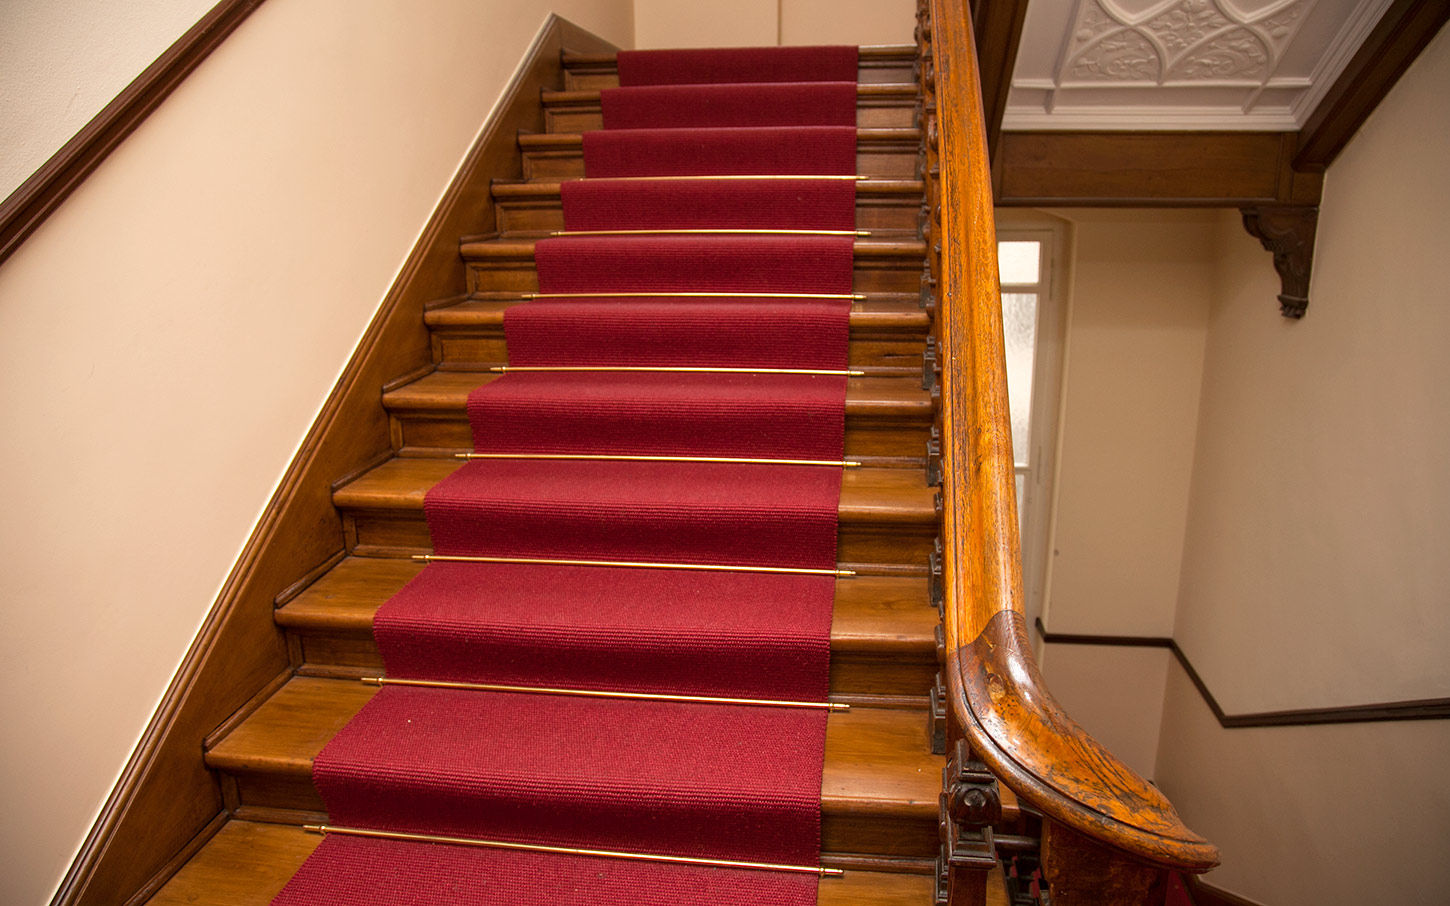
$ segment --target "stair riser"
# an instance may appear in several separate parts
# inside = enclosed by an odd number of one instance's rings
[[[467,259],[467,289],[469,293],[508,292],[521,293],[538,291],[538,276],[532,256],[525,258]],[[866,257],[857,255],[853,282],[854,292],[908,292],[919,291],[921,283],[922,261],[920,257],[897,256],[889,257]]]
[[[859,653],[831,653],[830,690],[833,695],[924,696],[928,694],[938,667],[934,649],[925,649],[909,655],[876,656]],[[296,633],[304,668],[317,675],[382,672],[383,663],[371,633]]]
[[[919,468],[924,459],[929,430],[930,413],[921,420],[910,422],[883,421],[865,418],[847,418],[845,441],[845,455],[849,458],[885,458],[895,460],[907,460]],[[393,414],[392,419],[393,441],[396,449],[408,454],[445,455],[472,450],[473,444],[470,427],[463,412],[452,415],[415,413]]]
[[[915,77],[911,60],[906,58],[888,59],[877,59],[863,58],[858,69],[858,84],[899,84],[912,82]],[[614,64],[595,65],[567,64],[564,73],[565,88],[569,90],[597,90],[620,85]]]
[[[589,105],[561,104],[556,106],[545,106],[545,130],[550,133],[578,133],[603,129],[602,112],[597,104]],[[898,103],[874,101],[861,103],[858,108],[856,126],[863,128],[911,128],[917,125],[917,111],[914,103]]]
[[[517,233],[536,234],[564,229],[563,213],[557,195],[549,198],[523,200],[505,199],[496,201],[497,228],[505,236]],[[881,231],[916,236],[920,206],[919,197],[858,197],[856,209],[856,228],[869,231]]]
[[[912,857],[930,857],[937,848],[937,823],[917,816],[889,815],[866,817],[826,812],[822,816],[822,854]],[[226,783],[235,785],[234,813],[241,818],[261,817],[293,823],[325,823],[325,807],[308,774],[269,772],[236,771],[226,773]]]
[[[936,530],[933,524],[901,525],[874,523],[842,525],[838,538],[838,562],[874,570],[898,571],[904,568],[925,568]],[[348,553],[363,556],[400,553],[425,553],[430,550],[431,539],[420,507],[416,512],[343,508],[344,527]]]
[[[849,363],[852,368],[868,368],[882,373],[901,374],[920,374],[925,343],[925,334],[908,334],[904,336],[888,334],[859,334],[853,330],[848,350]],[[507,350],[501,328],[475,331],[458,328],[435,328],[432,333],[434,360],[443,364],[481,366],[507,363]]]
[[[882,178],[910,179],[915,177],[918,148],[915,143],[864,145],[857,150],[857,175]],[[523,154],[523,173],[525,178],[532,181],[556,182],[561,180],[584,178],[583,154],[576,148],[556,150],[526,150]]]

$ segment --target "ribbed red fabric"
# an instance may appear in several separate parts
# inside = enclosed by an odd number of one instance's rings
[[[835,580],[831,577],[746,573],[695,573],[667,570],[502,564],[433,563],[379,610],[373,628],[389,676],[449,681],[818,701],[827,693],[830,613],[820,602],[832,598]]]
[[[805,82],[650,86],[611,88],[601,90],[601,103],[604,129],[623,129],[830,125],[854,127],[857,123],[857,86],[854,80],[838,82]]]
[[[845,369],[847,364],[850,301],[826,299],[697,299],[683,297],[654,299],[540,300],[511,306],[505,311],[504,324],[509,363],[518,366],[578,365],[686,366]]]
[[[629,237],[568,237],[539,240],[534,247],[541,293],[654,292],[714,291],[748,293],[755,292],[851,293],[853,280],[854,244],[849,237],[785,237],[740,236],[718,237],[673,236]]]
[[[756,906],[808,906],[816,901],[817,879],[807,876],[533,853],[491,851],[469,847],[328,836],[274,902],[278,906],[319,906],[326,903],[353,906],[475,906],[486,903],[514,906],[597,906],[614,903],[636,906],[721,906],[728,903]]]
[[[794,709],[620,700],[603,701],[560,696],[396,687],[384,687],[314,760],[314,780],[334,824],[446,835],[760,861],[815,862],[818,850],[822,751],[800,740],[823,737],[824,713]]]
[[[621,85],[754,82],[854,81],[858,78],[859,52],[855,46],[810,46],[806,47],[770,47],[679,49],[622,51],[618,52],[618,72]]]
[[[628,177],[663,175],[854,175],[857,171],[855,126],[794,126],[786,127],[608,130],[584,132],[582,142],[585,176],[591,178]]]
[[[434,551],[440,554],[801,567],[833,568],[836,554],[836,516],[841,476],[839,470],[819,467],[658,462],[618,462],[479,460],[470,462],[429,490],[425,503]]]
[[[760,458],[839,459],[843,445],[845,377],[828,375],[728,374],[704,373],[523,372],[506,375],[473,391],[467,404],[476,450],[486,452],[723,456]]]
[[[834,179],[716,179],[702,178],[659,181],[596,179],[574,180],[560,185],[566,230],[673,229],[708,228],[850,230],[855,228],[855,181]]]

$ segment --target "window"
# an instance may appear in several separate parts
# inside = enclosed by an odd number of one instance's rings
[[[1047,576],[1049,534],[1052,506],[1065,325],[1062,277],[1066,231],[1064,222],[1044,215],[1013,211],[998,211],[998,233],[1006,364],[1023,563],[1024,607],[1029,627],[1041,612]]]

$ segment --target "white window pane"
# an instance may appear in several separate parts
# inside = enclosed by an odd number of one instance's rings
[[[998,243],[1000,281],[1004,284],[1036,284],[1039,280],[1040,241],[1003,241]]]
[[[1026,477],[1024,473],[1018,472],[1015,477],[1016,481],[1016,496],[1018,508],[1019,522],[1019,537],[1025,535],[1026,508],[1025,503]]]
[[[1030,419],[1033,387],[1038,298],[1037,293],[1003,293],[1002,298],[1006,366],[1014,455],[1018,465],[1026,465],[1028,461]]]

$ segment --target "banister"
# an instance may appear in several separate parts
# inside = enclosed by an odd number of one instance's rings
[[[1035,663],[1024,618],[1014,467],[1007,394],[994,218],[977,59],[966,0],[929,0],[930,67],[933,81],[935,129],[927,128],[938,169],[933,236],[939,248],[935,332],[941,374],[942,533],[949,725],[966,738],[972,750],[1015,793],[1061,825],[1140,861],[1200,873],[1218,864],[1218,849],[1184,825],[1168,799],[1094,740],[1054,702]]]

